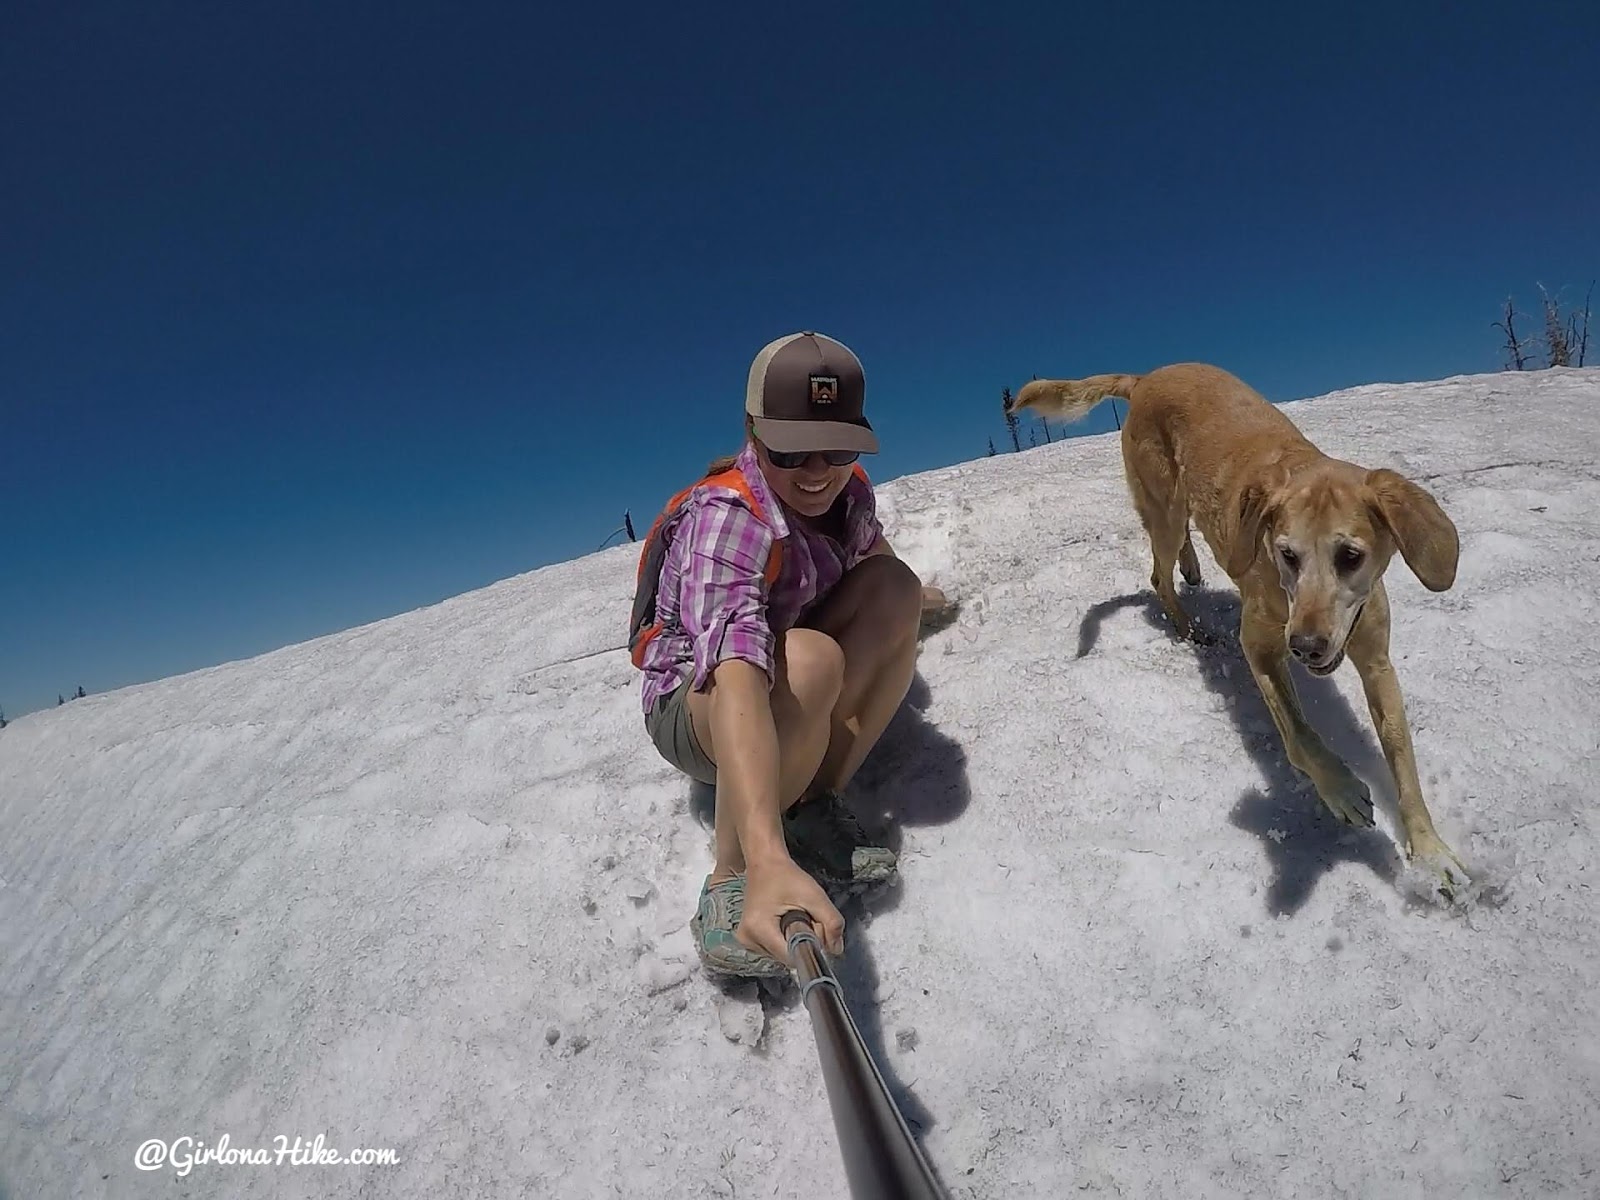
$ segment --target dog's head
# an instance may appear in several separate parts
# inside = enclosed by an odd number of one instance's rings
[[[1243,489],[1240,497],[1237,534],[1228,573],[1240,577],[1264,557],[1273,564],[1290,605],[1286,633],[1289,651],[1314,674],[1328,675],[1342,663],[1348,639],[1373,588],[1397,551],[1424,586],[1438,592],[1453,586],[1460,552],[1457,528],[1429,493],[1390,469],[1366,470],[1334,460],[1292,475],[1279,465]]]

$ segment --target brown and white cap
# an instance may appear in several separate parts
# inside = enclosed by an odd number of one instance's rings
[[[771,450],[781,451],[853,450],[876,454],[879,442],[864,414],[864,371],[854,352],[838,341],[810,330],[777,338],[762,349],[753,362],[748,377],[746,412],[752,417],[756,436]]]

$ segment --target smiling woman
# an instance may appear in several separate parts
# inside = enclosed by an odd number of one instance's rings
[[[896,856],[861,830],[841,795],[905,696],[911,681],[921,616],[944,601],[895,556],[878,521],[872,484],[856,459],[879,448],[864,411],[864,372],[855,354],[837,340],[804,331],[772,341],[754,358],[746,387],[745,445],[737,455],[712,463],[704,479],[672,499],[644,542],[631,635],[634,662],[644,673],[642,696],[646,728],[661,756],[685,774],[715,787],[716,860],[690,927],[707,970],[736,977],[787,974],[780,916],[795,908],[810,915],[831,953],[842,950],[843,920],[822,885],[867,886],[894,878]]]

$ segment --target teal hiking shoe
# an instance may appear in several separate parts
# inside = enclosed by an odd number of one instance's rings
[[[831,791],[823,791],[812,797],[802,799],[783,814],[783,825],[791,856],[797,864],[814,876],[824,876],[837,886],[863,886],[889,882],[897,875],[897,857],[889,848],[874,844],[841,797]]]
[[[790,976],[790,967],[763,953],[749,949],[735,937],[735,932],[742,918],[745,893],[745,876],[741,874],[713,887],[708,876],[701,892],[697,911],[690,923],[690,931],[702,963],[707,972],[718,975],[753,978]]]

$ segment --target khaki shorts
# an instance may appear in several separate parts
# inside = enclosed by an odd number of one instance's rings
[[[700,782],[714,786],[717,778],[717,767],[704,753],[694,733],[691,716],[686,701],[692,684],[687,680],[658,701],[653,711],[645,715],[646,729],[658,751],[666,761],[683,773]]]

